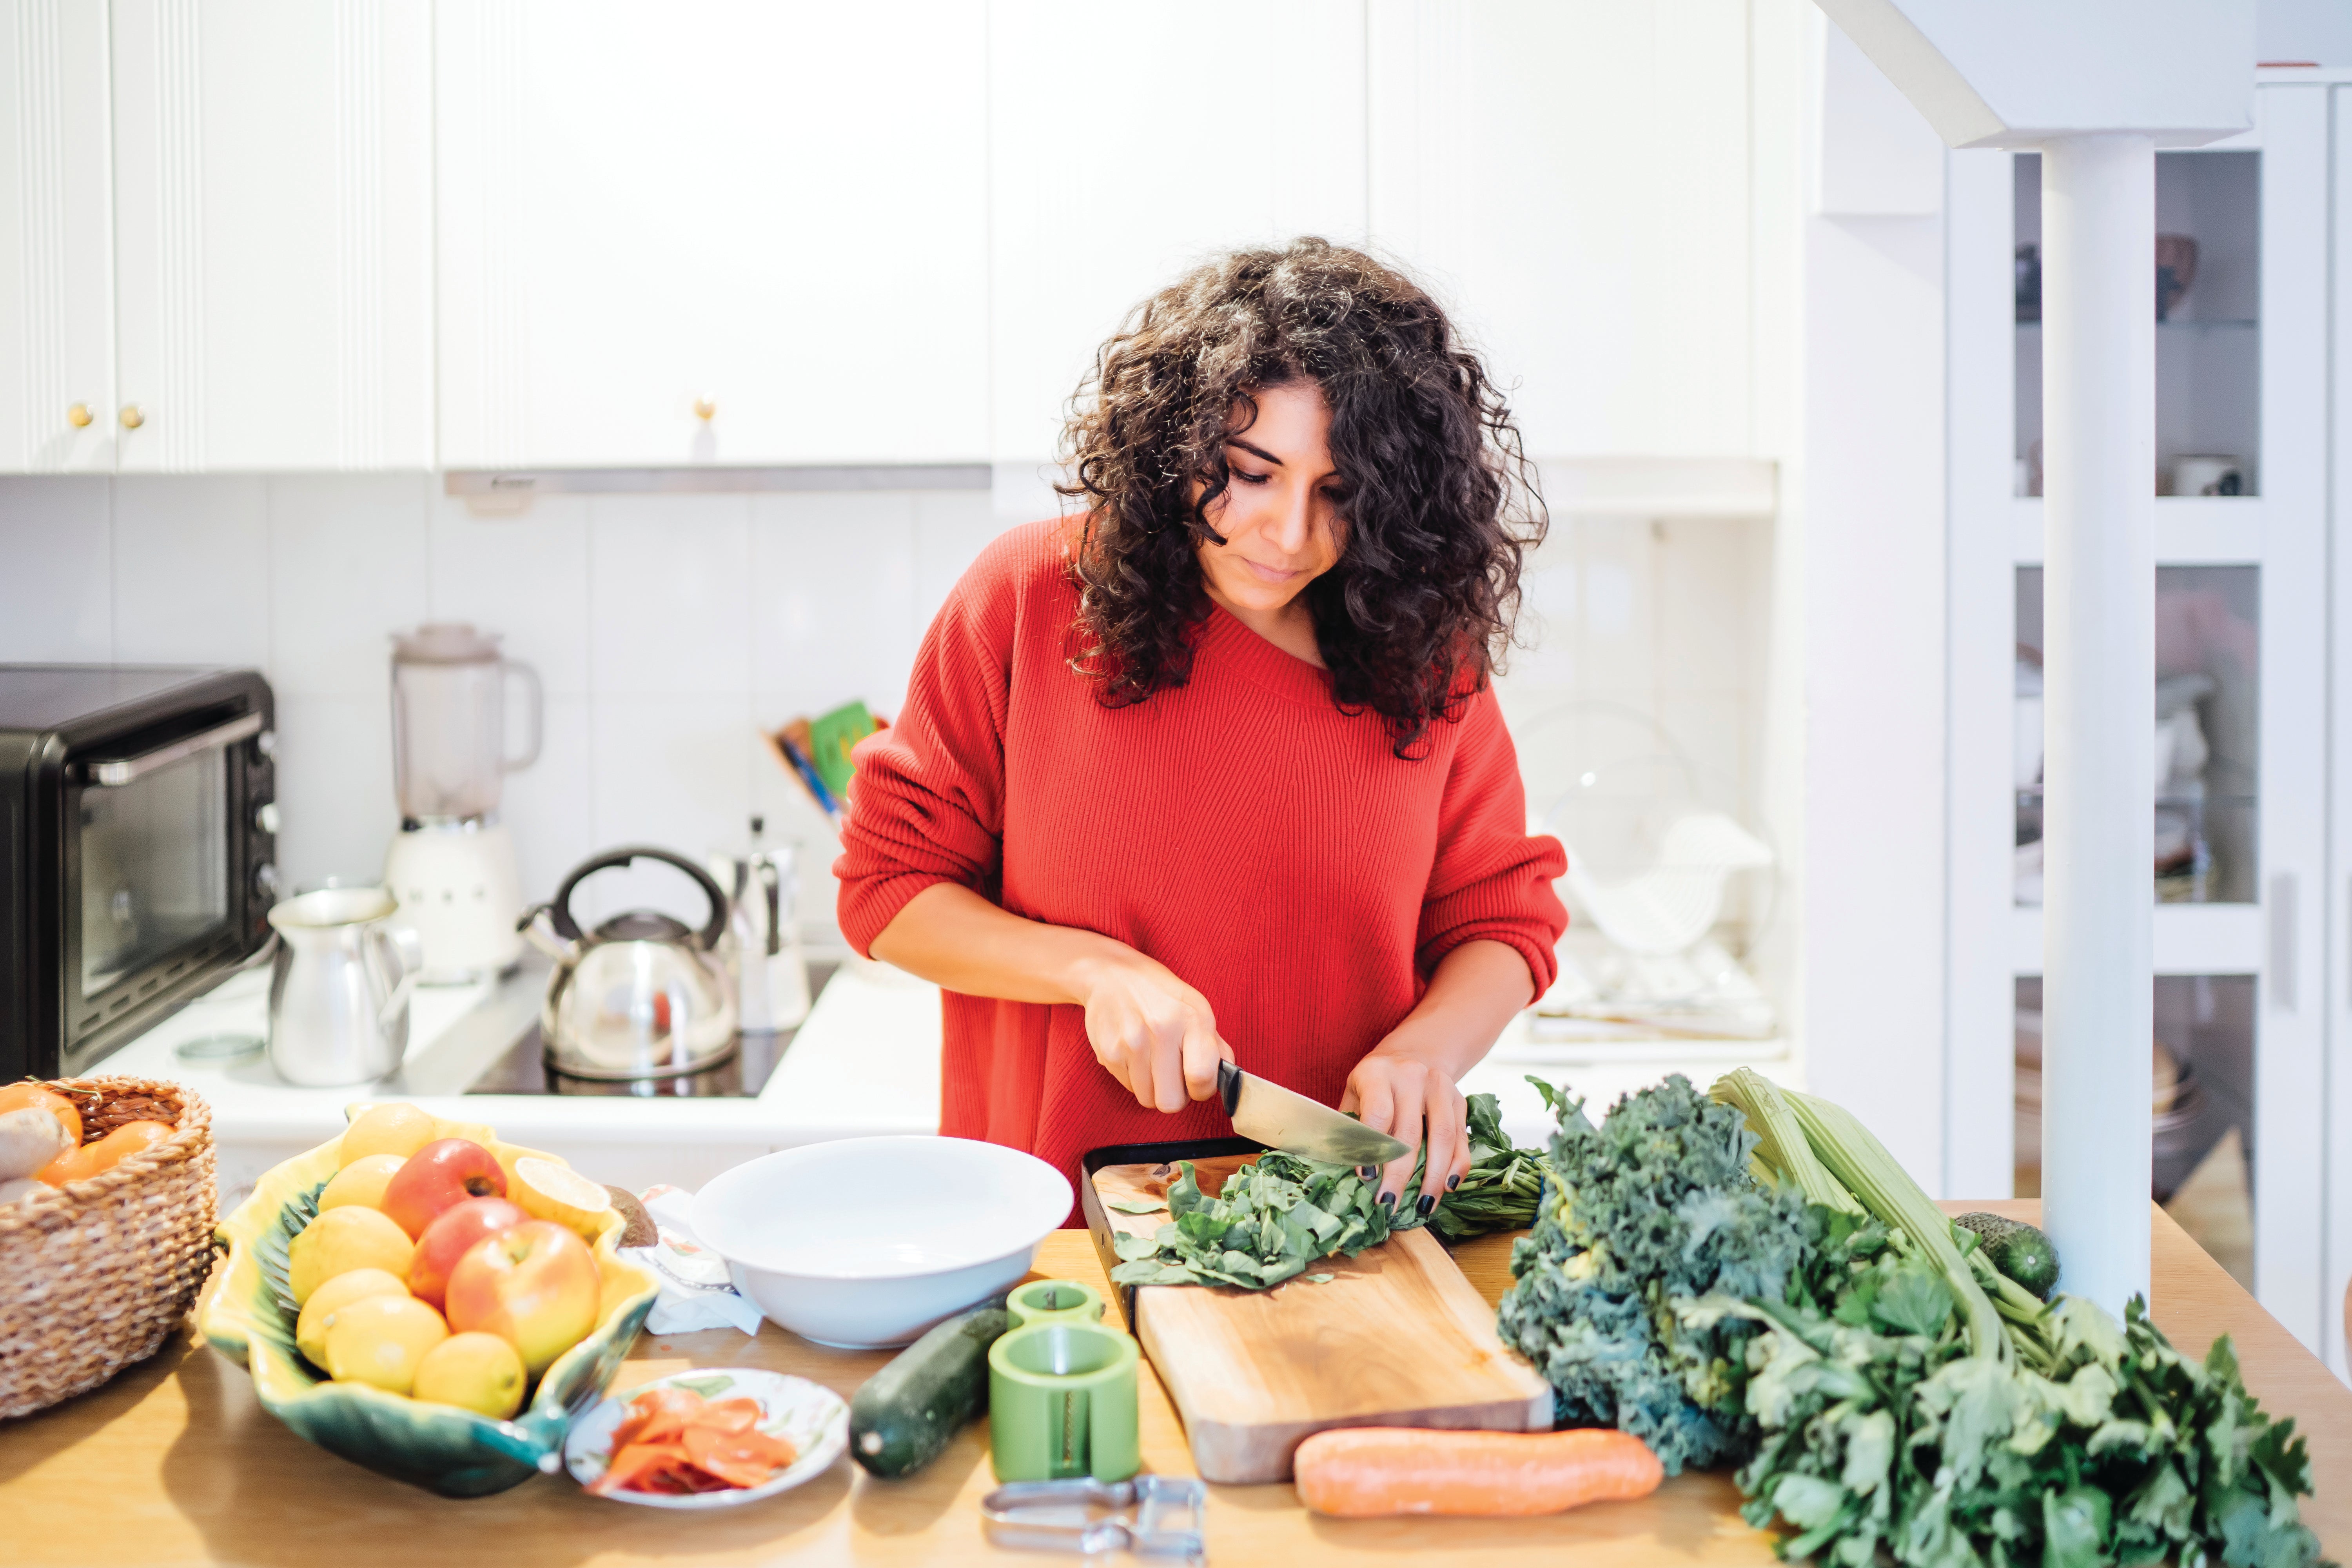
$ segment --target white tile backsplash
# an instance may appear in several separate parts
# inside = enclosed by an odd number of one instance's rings
[[[0,661],[106,661],[112,654],[110,492],[104,478],[59,479],[0,477]]]
[[[357,698],[381,694],[389,680],[390,631],[431,618],[427,508],[432,479],[420,474],[388,476],[286,476],[268,481],[270,556],[270,679],[278,693]]]
[[[469,622],[501,634],[506,655],[535,668],[550,698],[584,699],[591,693],[588,497],[560,495],[539,498],[520,515],[477,515],[464,498],[440,495],[437,480],[425,479],[431,489],[430,554],[432,615],[436,619]]]
[[[256,476],[126,476],[113,479],[113,659],[120,662],[207,663],[268,668],[271,650],[268,482]]]
[[[499,812],[513,838],[523,891],[528,900],[537,902],[550,898],[562,877],[603,845],[595,832],[593,808],[599,781],[590,745],[593,703],[587,696],[550,694],[546,703],[541,753],[535,766],[506,776]]]
[[[624,845],[651,845],[670,849],[699,863],[714,849],[745,837],[751,808],[753,764],[770,765],[755,735],[747,695],[702,693],[602,697],[595,705],[590,739],[593,838],[598,850]],[[666,878],[638,868],[599,877],[593,909],[597,917],[643,903]],[[692,921],[692,908],[673,908],[668,911]]]
[[[902,698],[920,630],[915,608],[916,509],[908,494],[881,492],[852,495],[776,494],[753,497],[751,571],[754,624],[752,677],[761,723],[773,729],[797,714],[814,715],[855,695],[885,712],[895,712]]]
[[[278,865],[288,888],[309,887],[333,878],[347,883],[372,883],[381,879],[387,847],[399,825],[393,783],[389,682],[384,689],[364,697],[278,692],[278,783],[280,822]]]
[[[59,478],[0,479],[0,658],[10,661],[136,659],[236,663],[268,670],[280,700],[282,868],[292,883],[377,876],[396,820],[390,768],[388,635],[426,617],[475,621],[538,668],[548,688],[544,750],[535,767],[508,778],[504,805],[529,899],[551,897],[561,876],[598,849],[646,841],[699,858],[742,837],[752,811],[802,847],[802,920],[820,932],[832,921],[834,833],[754,732],[856,697],[895,716],[919,638],[950,587],[1010,519],[982,491],[541,496],[519,516],[478,516],[431,476]],[[1752,799],[1767,634],[1769,530],[1759,524],[1560,518],[1525,576],[1528,620],[1501,690],[1538,811],[1568,791],[1581,768],[1643,752],[1655,720],[1711,772],[1730,772]],[[588,917],[645,902],[692,919],[696,900],[681,878],[648,871],[601,876],[583,901]]]
[[[750,520],[752,498],[742,494],[635,494],[594,497],[590,503],[588,591],[592,684],[598,695],[747,694],[751,684]]]

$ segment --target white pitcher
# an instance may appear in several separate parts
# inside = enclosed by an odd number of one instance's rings
[[[419,963],[412,931],[393,932],[387,923],[399,906],[384,888],[326,888],[275,904],[267,916],[281,939],[272,967],[268,1058],[283,1081],[303,1087],[355,1085],[381,1080],[400,1066],[407,1045],[410,998]]]

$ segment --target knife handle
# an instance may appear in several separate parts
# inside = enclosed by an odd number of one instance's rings
[[[1217,1069],[1217,1085],[1219,1096],[1229,1117],[1237,1110],[1242,1085],[1242,1073],[1232,1061],[1220,1059]]]

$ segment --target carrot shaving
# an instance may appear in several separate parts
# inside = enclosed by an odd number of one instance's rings
[[[756,1429],[762,1410],[756,1400],[742,1397],[710,1403],[690,1390],[667,1386],[636,1395],[614,1434],[612,1458],[604,1473],[585,1489],[600,1497],[623,1489],[666,1495],[683,1495],[760,1486],[798,1457],[793,1444]]]

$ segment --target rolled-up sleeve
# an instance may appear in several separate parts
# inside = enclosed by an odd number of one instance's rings
[[[844,936],[861,956],[911,898],[935,883],[952,882],[983,891],[998,872],[1002,847],[1004,766],[1003,743],[1013,607],[987,556],[958,584],[928,631],[919,652],[903,710],[893,725],[868,737],[853,752],[856,772],[834,872],[839,883],[837,916]]]
[[[1569,919],[1552,884],[1566,871],[1565,852],[1557,838],[1528,835],[1525,795],[1512,743],[1495,695],[1490,688],[1473,696],[1464,714],[1441,806],[1437,849],[1416,935],[1416,962],[1425,975],[1456,947],[1474,940],[1501,941],[1521,952],[1535,986],[1530,1001],[1549,989],[1557,973],[1556,947]]]

